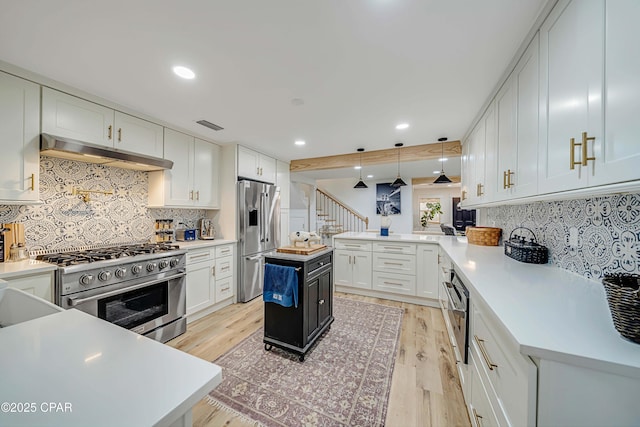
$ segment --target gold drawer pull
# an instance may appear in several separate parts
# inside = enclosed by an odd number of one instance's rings
[[[229,290],[231,288],[227,287],[220,290],[223,292],[225,292]]]
[[[480,183],[478,183],[477,186],[477,195],[478,197],[484,195],[483,188],[484,186]]]
[[[587,152],[587,142],[590,141],[595,142],[595,137],[587,137],[587,132],[583,132],[582,135],[582,143],[580,144],[582,147],[582,164],[583,166],[587,166],[587,162],[590,160],[596,160],[595,156],[593,157],[588,157]]]
[[[35,191],[35,175],[33,172],[31,175],[31,186],[30,190],[33,191]]]
[[[118,130],[118,141],[121,142],[122,140],[122,130],[120,127]]]
[[[482,422],[481,421],[483,417],[478,414],[475,408],[473,408],[473,414],[476,421],[476,424],[481,427],[482,426]]]
[[[399,283],[384,281],[383,283],[388,285],[399,286],[403,286],[403,284]]]
[[[401,266],[404,264],[400,263],[388,262],[384,262],[385,265],[394,265]]]
[[[511,181],[511,176],[515,173],[509,169],[508,170],[503,172],[503,189],[507,189],[512,187],[514,185]]]
[[[112,132],[113,128],[112,125],[109,125],[108,128],[108,139],[111,140],[112,138]]]
[[[484,340],[477,337],[479,336],[475,335],[474,334],[474,338],[478,346],[485,361],[485,362],[490,370],[493,370],[499,366],[495,364],[490,360],[490,359],[486,350],[484,347]]]

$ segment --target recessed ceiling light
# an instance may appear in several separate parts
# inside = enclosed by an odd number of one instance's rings
[[[371,175],[367,175],[367,178],[372,178],[375,176]]]
[[[297,140],[293,143],[295,143],[295,145],[302,146],[306,144],[307,143],[303,140]]]
[[[442,162],[443,162],[448,160],[448,158],[440,158],[439,161]]]
[[[194,79],[195,77],[195,73],[190,69],[186,67],[182,66],[174,66],[173,68],[173,72],[180,77],[186,79]]]
[[[361,166],[354,166],[355,171],[356,170],[360,170],[361,168]]]
[[[407,129],[409,126],[409,124],[407,123],[403,123],[396,125],[396,129],[399,130]]]

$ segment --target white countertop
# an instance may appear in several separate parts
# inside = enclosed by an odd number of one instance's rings
[[[381,238],[372,233],[344,233],[333,237],[363,240],[406,241],[421,242],[420,236],[434,238],[450,257],[471,293],[471,299],[476,298],[483,300],[511,335],[522,354],[640,378],[640,345],[626,340],[615,330],[608,307],[604,288],[601,283],[553,266],[521,263],[504,255],[504,246],[494,247],[470,245],[465,238],[450,236],[393,235]]]
[[[222,376],[220,367],[77,310],[72,309],[8,327],[0,330],[0,402],[35,403],[36,411],[32,413],[12,413],[0,412],[0,425],[23,426],[138,426],[169,425],[189,410],[203,397],[220,383]],[[70,403],[72,412],[43,412],[42,403]]]
[[[220,245],[227,244],[234,244],[238,241],[234,240],[215,239],[213,240],[204,240],[182,241],[177,241],[172,244],[178,245],[182,249],[194,249]]]
[[[388,236],[380,236],[379,233],[367,232],[346,232],[333,236],[334,239],[350,239],[380,241],[408,242],[425,243],[438,243],[440,238],[445,237],[445,236],[436,235],[414,234],[400,234],[392,233]]]
[[[4,279],[17,276],[22,276],[32,274],[42,273],[50,271],[54,271],[58,268],[56,266],[42,261],[27,259],[28,260],[16,261],[7,261],[0,263],[0,279]]]

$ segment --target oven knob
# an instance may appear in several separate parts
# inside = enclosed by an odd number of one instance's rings
[[[116,277],[121,279],[125,277],[126,273],[126,269],[124,268],[119,268],[115,271],[115,275]]]
[[[94,276],[90,274],[83,274],[80,278],[79,280],[80,284],[85,285],[85,286],[88,285],[92,284],[94,280]]]
[[[111,277],[111,272],[107,271],[101,271],[98,275],[98,279],[103,282],[104,282],[108,281]]]
[[[149,263],[148,265],[147,263],[146,269],[148,272],[152,272],[156,269],[157,265],[156,263]]]
[[[142,266],[140,265],[133,265],[131,269],[133,274],[137,274],[141,272],[142,268]]]
[[[168,267],[169,263],[169,261],[165,260],[161,260],[159,264],[159,268],[162,269]]]
[[[179,261],[176,257],[175,259],[171,259],[170,261],[170,265],[172,268],[176,266],[179,262]]]

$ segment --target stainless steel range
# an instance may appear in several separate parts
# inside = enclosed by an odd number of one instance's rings
[[[58,265],[55,281],[56,303],[64,308],[75,308],[164,343],[186,331],[185,267],[186,251],[175,246],[164,244],[137,244],[130,245],[44,255],[38,256],[41,260]]]

